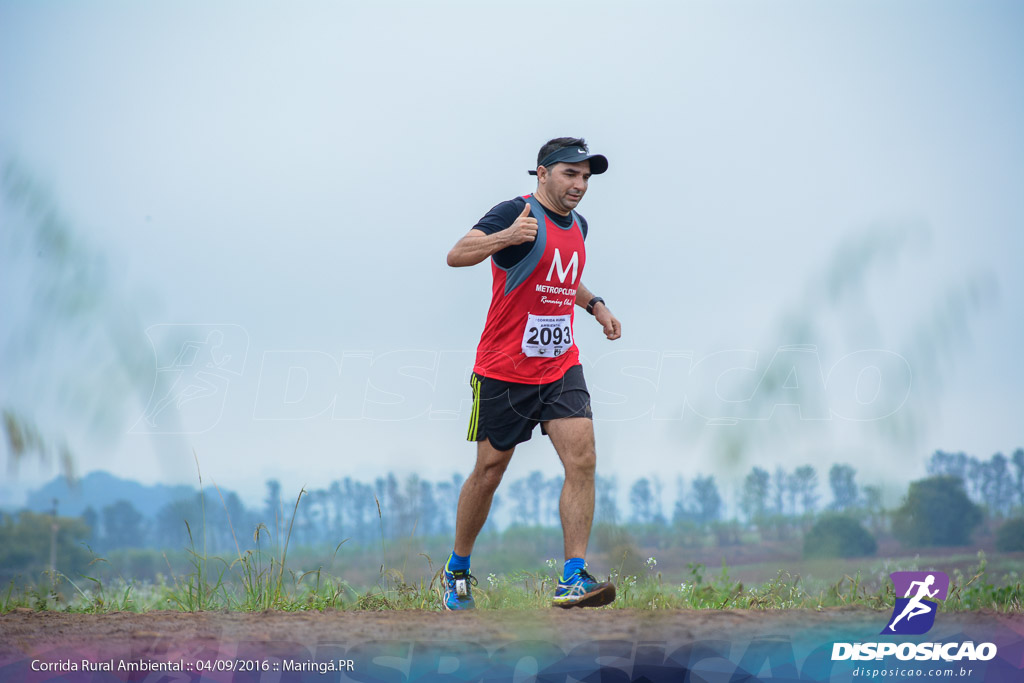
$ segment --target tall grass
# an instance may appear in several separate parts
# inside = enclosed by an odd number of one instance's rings
[[[293,611],[336,609],[372,611],[413,609],[434,610],[441,609],[439,571],[409,583],[399,569],[385,567],[378,582],[361,591],[319,569],[298,574],[282,566],[283,550],[266,562],[261,552],[248,552],[225,572],[195,571],[186,579],[141,586],[119,580],[108,586],[97,579],[86,577],[92,586],[76,586],[72,598],[57,600],[48,581],[20,589],[12,582],[0,596],[0,613],[22,608],[89,612],[140,611],[173,607],[180,610],[219,609],[247,612],[270,610]],[[728,565],[713,573],[697,562],[690,564],[684,581],[670,581],[658,570],[655,558],[651,558],[642,574],[620,574],[614,569],[608,577],[617,585],[617,601],[603,609],[633,609],[646,610],[691,609],[712,610],[735,609],[776,610],[854,607],[885,610],[893,606],[895,598],[891,585],[878,585],[858,571],[830,583],[813,583],[782,569],[773,579],[748,586],[734,578]],[[474,593],[479,610],[526,610],[549,609],[559,567],[553,566],[535,570],[519,570],[482,577]],[[976,564],[966,572],[954,571],[948,598],[939,605],[944,612],[988,609],[1004,612],[1024,612],[1024,589],[1019,576],[1010,574],[999,586],[988,573],[986,556],[980,552]],[[208,558],[204,561],[227,565],[219,558]],[[434,570],[430,557],[425,556],[428,568]]]
[[[202,535],[197,540],[187,520],[186,572],[176,573],[165,555],[170,581],[159,576],[152,584],[140,584],[120,576],[106,585],[93,571],[74,580],[60,573],[19,589],[13,580],[0,597],[0,614],[20,608],[99,612],[173,608],[188,612],[221,609],[236,611],[365,610],[441,609],[440,571],[412,532],[389,567],[389,549],[384,539],[382,510],[376,501],[381,524],[380,561],[376,581],[361,590],[320,567],[302,572],[287,567],[292,534],[300,504],[307,490],[301,489],[282,537],[274,538],[264,523],[257,526],[252,535],[255,548],[242,551],[228,512],[237,557],[230,561],[207,554],[204,494]],[[886,610],[896,600],[886,573],[894,568],[889,561],[865,574],[859,570],[829,583],[781,570],[771,579],[745,586],[723,559],[720,571],[709,573],[703,564],[692,562],[671,581],[662,573],[654,556],[644,562],[631,544],[612,544],[621,555],[617,565],[606,578],[617,585],[617,601],[603,609],[757,609],[761,610],[820,609],[847,606]],[[1024,588],[1015,570],[997,579],[989,573],[986,555],[979,551],[976,564],[953,572],[950,593],[940,608],[947,611],[989,609],[1007,612],[1024,610]],[[474,590],[478,609],[549,609],[560,565],[552,559],[543,567],[488,574]],[[406,579],[412,553],[425,560],[427,571],[417,579]],[[511,541],[516,553],[503,566],[521,562],[525,539],[520,531]],[[347,538],[336,545],[330,562],[336,559]],[[355,549],[351,556],[366,561],[363,549]],[[109,562],[95,556],[89,567]],[[204,482],[199,471],[200,492]]]
[[[204,491],[202,474],[197,455],[194,451],[199,481],[202,527],[202,553],[197,552],[191,527],[188,520],[184,520],[189,541],[187,551],[192,571],[180,578],[176,576],[168,563],[175,589],[169,592],[168,598],[183,611],[201,611],[223,606],[229,600],[228,587],[224,580],[225,574],[231,567],[224,560],[218,557],[211,558],[207,553],[206,512],[205,507],[206,497]],[[210,563],[220,564],[219,571],[215,570],[217,579],[211,584],[209,578],[211,574]]]

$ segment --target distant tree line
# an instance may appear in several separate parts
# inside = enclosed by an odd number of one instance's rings
[[[926,463],[929,479],[911,484],[902,506],[886,511],[879,487],[858,485],[855,468],[848,464],[833,464],[823,479],[813,465],[767,470],[755,465],[738,483],[731,510],[713,476],[698,474],[689,482],[678,476],[670,493],[662,477],[642,477],[630,483],[622,498],[616,477],[596,477],[595,525],[626,527],[642,546],[720,544],[794,539],[805,535],[824,513],[849,516],[875,535],[892,532],[907,543],[932,544],[936,539],[966,543],[972,529],[984,519],[999,520],[1024,513],[1024,448],[1008,458],[998,452],[986,461],[960,453],[935,452]],[[363,545],[385,539],[453,535],[461,475],[434,482],[412,475],[402,480],[391,474],[368,483],[345,477],[291,498],[276,480],[268,480],[262,507],[248,508],[235,493],[208,487],[194,495],[165,505],[149,518],[123,499],[97,509],[87,508],[80,518],[60,521],[62,543],[76,543],[76,559],[86,546],[98,553],[124,548],[182,549],[186,546],[221,554],[283,545],[333,547],[343,541]],[[506,482],[496,499],[485,532],[497,532],[500,527],[553,528],[559,525],[558,502],[563,478],[534,471],[519,479]],[[41,558],[49,539],[47,515],[26,512],[0,516],[0,567],[22,566],[32,557]],[[823,505],[826,486],[832,498]]]
[[[994,454],[987,462],[963,453],[948,453],[940,450],[933,454],[927,464],[927,472],[933,476],[948,475],[962,480],[968,495],[972,501],[986,508],[991,515],[997,518],[1004,518],[1010,515],[1012,509],[1024,507],[1024,449],[1017,449],[1009,459],[1001,453]]]

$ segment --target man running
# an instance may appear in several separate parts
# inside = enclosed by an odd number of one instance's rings
[[[901,614],[895,618],[888,628],[891,631],[895,632],[895,626],[905,615],[908,621],[915,616],[929,613],[935,609],[934,603],[925,603],[924,598],[933,598],[939,591],[938,587],[933,591],[928,590],[935,582],[935,575],[929,574],[924,581],[916,581],[911,583],[904,597],[910,599]],[[917,594],[911,597],[911,593],[917,586]]]
[[[474,400],[467,439],[478,442],[475,468],[463,485],[458,503],[454,549],[443,569],[444,606],[448,611],[474,608],[469,554],[488,515],[492,499],[517,445],[530,439],[537,424],[549,436],[566,471],[559,506],[566,562],[552,603],[557,606],[600,606],[614,601],[615,586],[598,581],[585,570],[585,557],[593,518],[596,456],[590,399],[574,339],[574,306],[579,306],[595,317],[610,341],[621,337],[621,325],[602,300],[581,283],[588,222],[574,211],[586,192],[591,175],[605,173],[609,163],[603,155],[590,154],[584,139],[558,138],[545,143],[538,155],[536,192],[495,205],[447,254],[449,267],[473,266],[491,257],[493,281],[492,299],[478,349],[471,384]]]

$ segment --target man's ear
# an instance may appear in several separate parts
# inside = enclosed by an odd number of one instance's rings
[[[542,165],[537,167],[537,173],[538,183],[545,179],[548,174],[548,169]]]

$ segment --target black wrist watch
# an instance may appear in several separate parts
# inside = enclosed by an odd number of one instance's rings
[[[604,299],[600,297],[593,297],[586,306],[586,310],[589,314],[594,315],[594,306],[598,303],[604,303]]]

